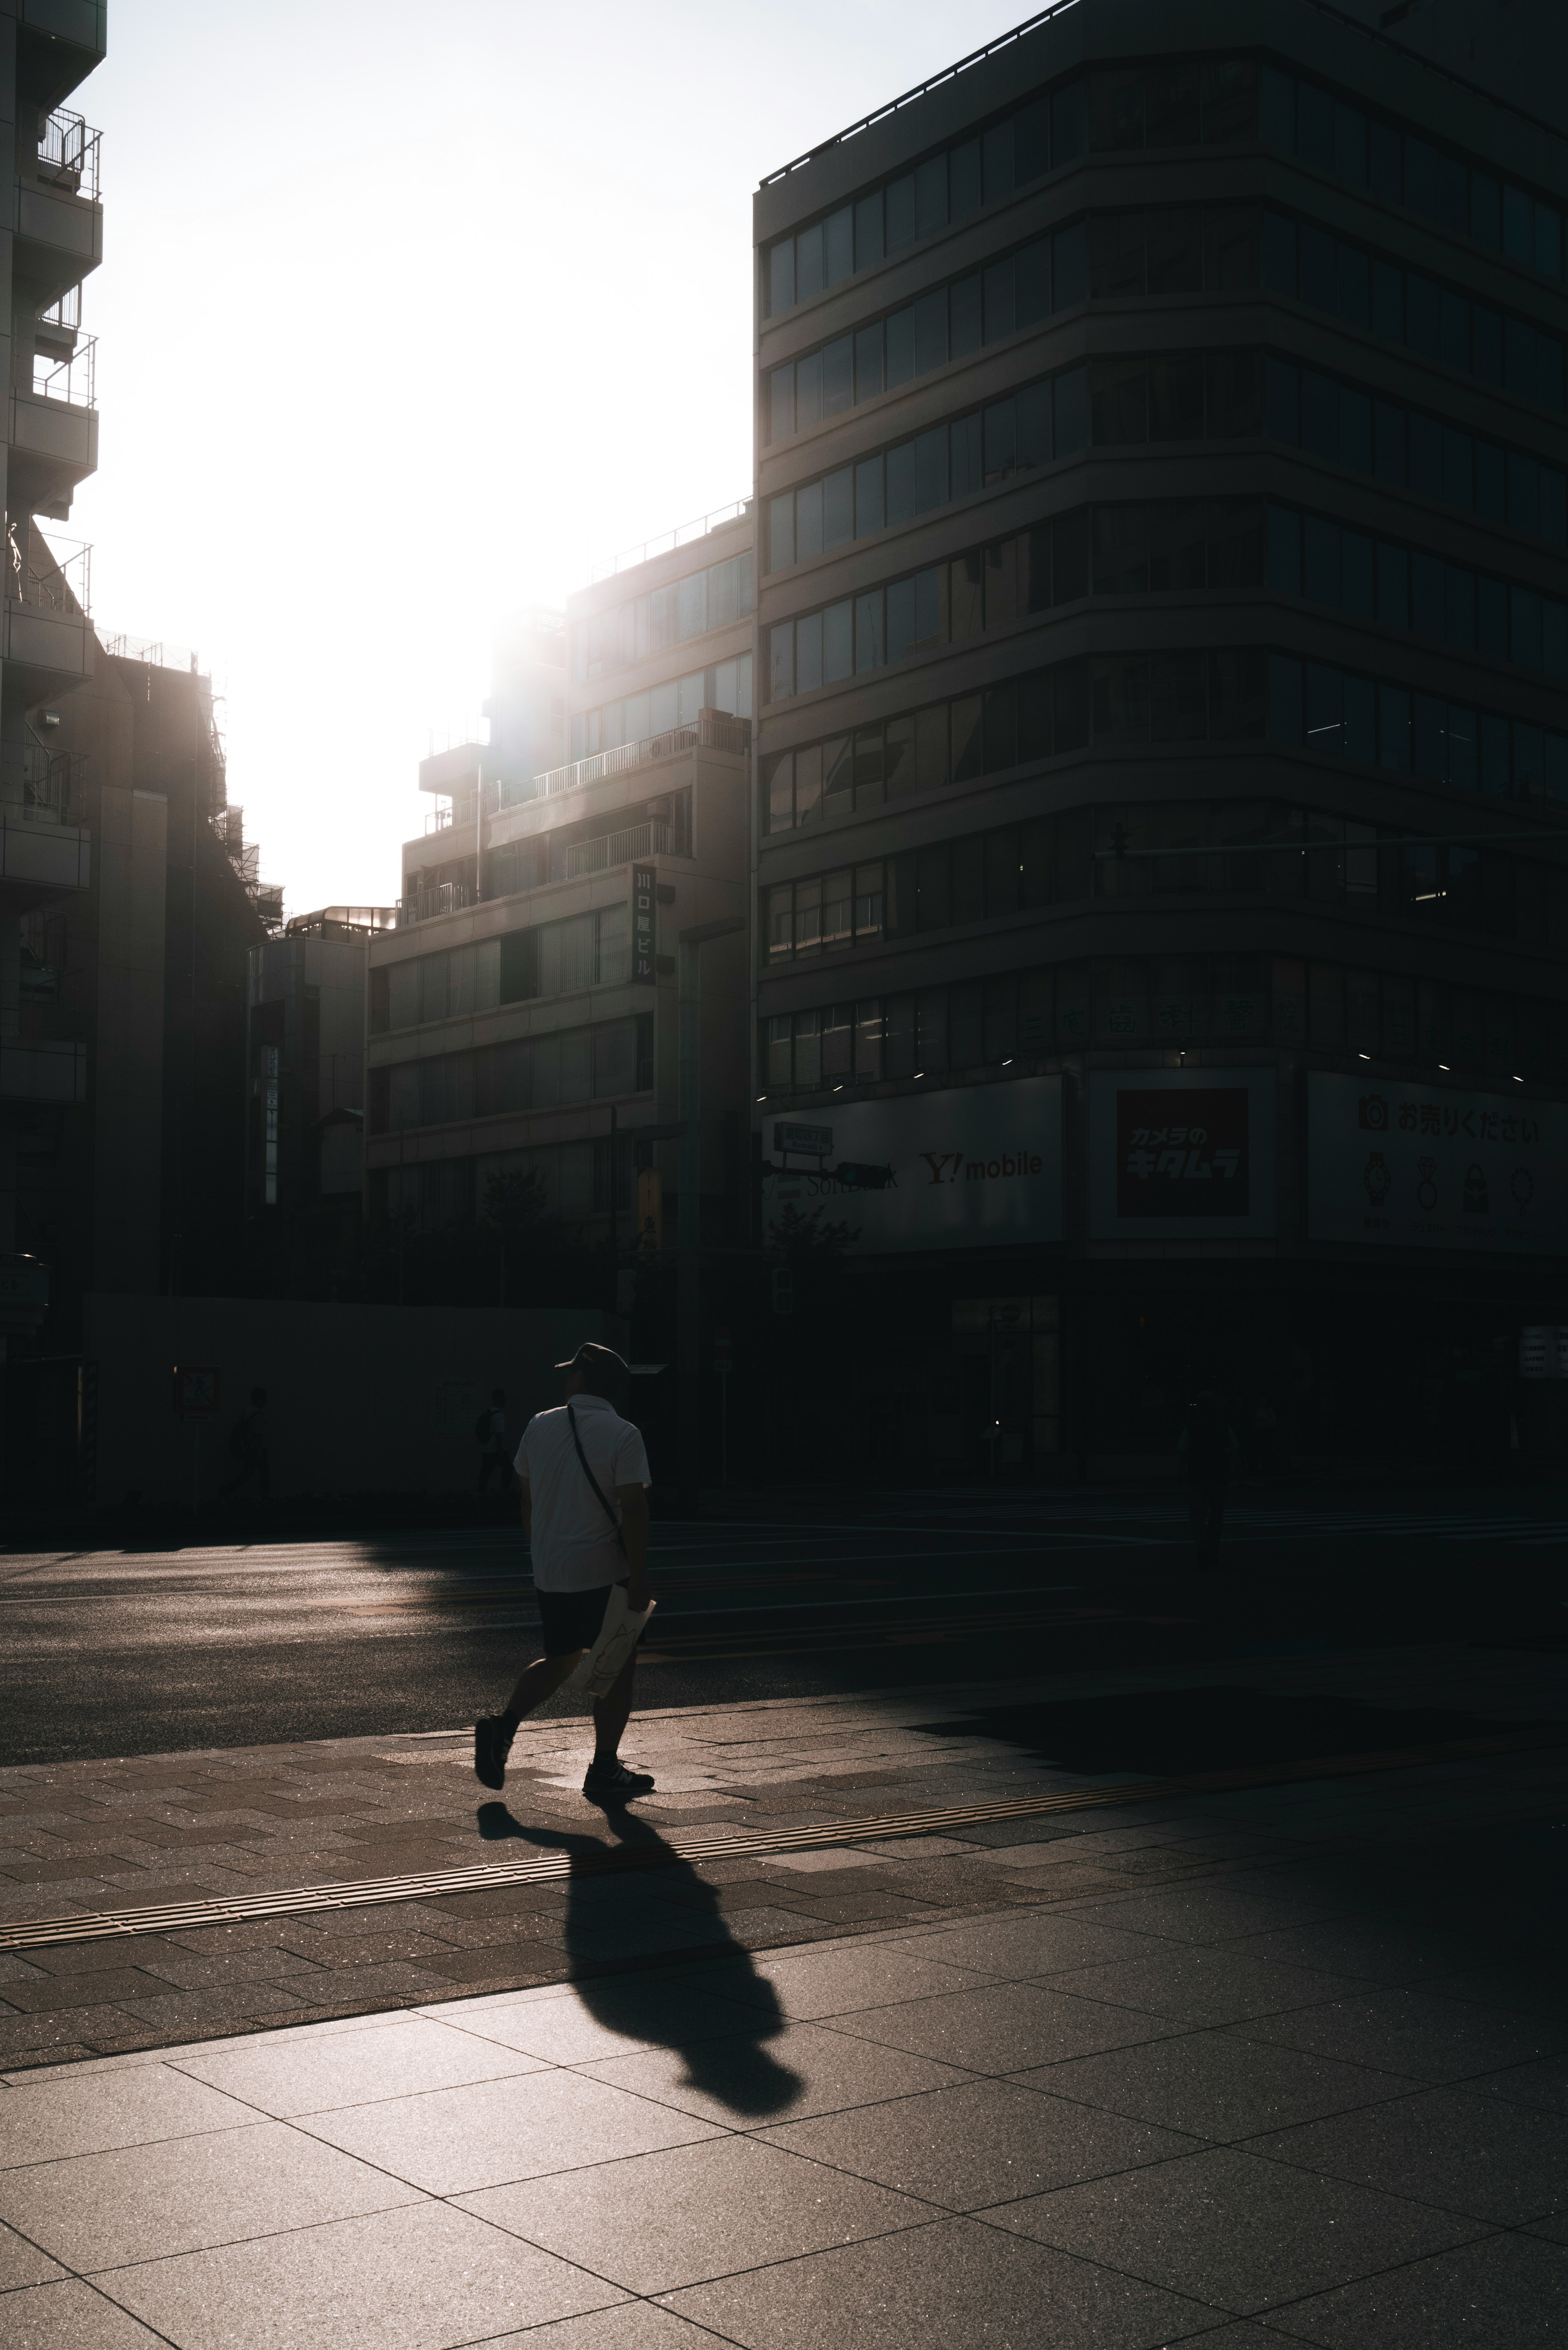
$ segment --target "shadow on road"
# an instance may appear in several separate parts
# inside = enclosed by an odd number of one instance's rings
[[[774,2114],[790,2104],[802,2085],[800,2076],[773,2057],[763,2043],[784,2031],[785,2021],[774,1991],[725,1927],[715,1888],[678,1856],[655,1829],[624,1807],[605,1807],[607,1821],[621,1850],[647,1856],[642,1866],[620,1877],[605,1870],[606,1843],[598,1837],[519,1821],[503,1802],[489,1802],[476,1811],[480,1835],[486,1841],[514,1839],[569,1856],[565,1939],[578,1999],[598,2022],[630,2040],[671,2049],[686,2066],[683,2083],[747,2117]],[[674,1973],[606,1972],[606,1944],[617,1929],[617,1897],[648,1886],[643,1869],[656,1875],[660,1906],[691,1921],[689,1939],[667,1960],[672,1970],[693,1962],[722,1968],[699,1986]]]

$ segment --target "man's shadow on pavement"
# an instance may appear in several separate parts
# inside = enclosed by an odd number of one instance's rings
[[[722,1970],[698,1987],[658,1972],[605,1972],[599,1946],[607,1922],[603,1896],[617,1881],[604,1865],[608,1846],[597,1837],[519,1822],[502,1801],[478,1806],[478,1830],[486,1842],[514,1838],[569,1856],[565,1945],[574,1963],[573,1987],[585,2007],[603,2026],[635,2042],[670,2047],[686,2066],[685,2083],[742,2115],[765,2116],[787,2107],[802,2086],[801,2076],[774,2059],[763,2044],[786,2028],[777,1994],[725,1927],[713,1887],[649,1825],[623,1806],[602,1806],[620,1848],[647,1854],[647,1860],[627,1875],[672,1898],[670,1914],[692,1917],[691,1946],[663,1960],[671,1970],[711,1964]]]

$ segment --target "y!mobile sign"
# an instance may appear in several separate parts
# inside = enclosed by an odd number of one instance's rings
[[[1094,1238],[1147,1240],[1270,1237],[1275,1231],[1274,1074],[1271,1069],[1137,1070],[1093,1073],[1090,1079],[1091,1232]]]
[[[810,1130],[786,1119],[763,1118],[763,1157],[773,1165],[763,1180],[764,1224],[774,1221],[785,1204],[857,1228],[861,1251],[891,1251],[1059,1240],[1061,1233],[1061,1081],[1044,1076],[984,1087],[944,1089],[815,1114]],[[815,1150],[815,1162],[796,1157],[806,1131]]]
[[[1366,1081],[1342,1075],[1313,1072],[1308,1080],[1309,1232],[1314,1239],[1509,1253],[1568,1253],[1568,1111],[1563,1106],[1415,1085]]]

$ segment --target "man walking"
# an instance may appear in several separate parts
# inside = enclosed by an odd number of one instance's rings
[[[475,1730],[475,1773],[486,1787],[502,1788],[506,1757],[518,1723],[566,1680],[599,1632],[612,1591],[618,1584],[634,1613],[648,1607],[649,1467],[641,1433],[620,1414],[630,1387],[628,1366],[612,1349],[587,1341],[568,1362],[556,1366],[565,1374],[565,1406],[535,1415],[524,1432],[514,1464],[521,1480],[522,1517],[530,1540],[545,1654],[523,1672],[503,1713],[480,1720]],[[635,1649],[607,1696],[594,1700],[595,1752],[583,1784],[589,1798],[621,1802],[653,1792],[652,1774],[631,1770],[619,1759],[618,1747],[632,1707]]]
[[[482,1498],[487,1493],[493,1474],[497,1479],[503,1494],[509,1489],[512,1471],[506,1451],[505,1392],[498,1387],[493,1390],[489,1408],[480,1414],[474,1430],[482,1446],[478,1492]]]
[[[1184,1461],[1189,1487],[1189,1515],[1195,1565],[1205,1570],[1217,1566],[1227,1489],[1233,1463],[1241,1451],[1222,1399],[1211,1389],[1206,1388],[1189,1406],[1177,1451]]]

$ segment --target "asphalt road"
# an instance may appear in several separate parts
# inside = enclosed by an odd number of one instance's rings
[[[1424,1510],[1405,1499],[1334,1503],[1240,1496],[1231,1508],[1221,1573],[1190,1573],[1180,1496],[1005,1498],[943,1492],[796,1501],[784,1514],[657,1523],[650,1567],[659,1604],[640,1673],[643,1703],[679,1705],[857,1688],[1015,1677],[1035,1659],[1044,1671],[1208,1659],[1236,1651],[1449,1638],[1562,1643],[1568,1520],[1548,1497],[1476,1494]],[[538,1643],[528,1559],[516,1532],[502,1527],[346,1540],[0,1555],[0,1762],[36,1762],[452,1728],[495,1707]]]

